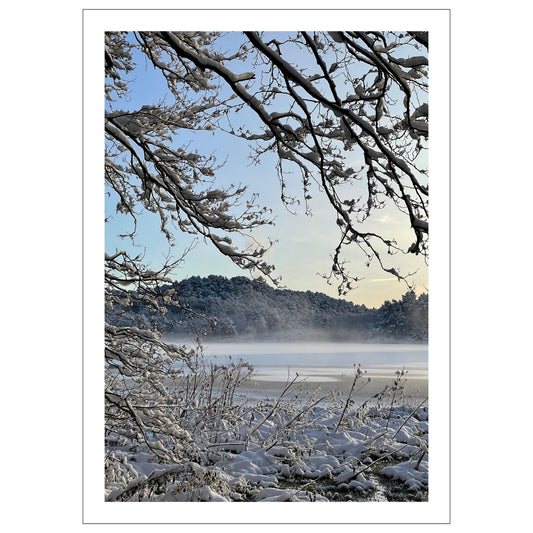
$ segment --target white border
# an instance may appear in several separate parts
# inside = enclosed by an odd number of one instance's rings
[[[249,10],[109,10],[84,10],[84,125],[84,364],[83,368],[84,408],[83,522],[88,523],[303,523],[311,524],[328,523],[362,524],[367,523],[450,523],[449,407],[450,403],[449,346],[449,178],[449,10]],[[429,502],[407,503],[300,503],[291,505],[256,503],[239,504],[231,503],[105,503],[103,495],[103,364],[103,294],[102,253],[104,249],[103,147],[103,33],[107,30],[158,30],[169,29],[192,30],[241,30],[354,29],[428,30],[430,34],[430,102],[432,107],[430,161],[431,185],[430,336],[429,355],[431,438]]]

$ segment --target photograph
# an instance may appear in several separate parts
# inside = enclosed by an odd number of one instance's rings
[[[96,322],[103,331],[100,382],[93,380],[84,387],[103,392],[100,458],[103,463],[100,498],[114,513],[119,503],[174,502],[249,502],[314,502],[434,504],[447,508],[445,484],[430,482],[449,474],[438,473],[429,451],[431,390],[449,387],[444,373],[434,389],[430,370],[448,365],[446,349],[432,351],[429,294],[429,187],[433,174],[446,189],[447,173],[432,172],[430,162],[447,156],[447,150],[429,148],[429,128],[430,76],[430,48],[447,30],[447,10],[430,11],[445,31],[431,34],[431,25],[391,26],[377,11],[373,29],[361,23],[358,11],[305,11],[297,29],[233,30],[244,19],[243,12],[178,10],[180,31],[135,30],[136,24],[109,23],[106,16],[129,10],[87,10],[84,49],[92,87],[99,88],[99,117],[90,113],[99,129],[96,164],[103,164],[105,187],[96,189],[104,215],[104,276]],[[431,269],[437,304],[447,297],[447,279]],[[147,24],[141,9],[139,27],[170,26],[159,11]],[[220,30],[202,30],[204,13],[216,17]],[[304,521],[324,517],[324,507],[316,506]],[[94,14],[105,31],[88,31]],[[446,201],[435,226],[446,224]],[[431,248],[446,253],[446,238]],[[104,57],[92,65],[89,58],[103,50]],[[441,449],[435,451],[439,464],[447,464]],[[436,81],[444,63],[437,56]],[[434,426],[446,427],[446,415]],[[273,9],[268,15],[288,14]],[[439,334],[448,335],[445,322]]]

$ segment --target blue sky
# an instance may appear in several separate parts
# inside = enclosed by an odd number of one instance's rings
[[[190,141],[204,154],[214,152],[220,162],[227,158],[226,165],[216,173],[216,182],[225,185],[232,183],[246,185],[248,189],[247,198],[253,193],[259,194],[258,204],[272,208],[275,225],[257,229],[253,235],[265,243],[270,239],[276,242],[264,259],[277,267],[274,274],[282,277],[282,285],[290,289],[320,291],[337,298],[337,286],[328,284],[320,275],[329,273],[332,261],[331,257],[338,242],[338,229],[335,222],[336,217],[326,198],[315,188],[310,204],[312,216],[305,216],[303,205],[296,208],[297,214],[290,213],[280,199],[280,187],[273,157],[265,157],[259,166],[251,165],[249,147],[245,142],[217,130],[215,134],[203,132],[191,134]],[[364,280],[344,298],[371,307],[380,306],[386,299],[399,299],[407,287],[372,263],[367,269],[363,255],[358,248],[345,248],[344,257],[348,260],[351,273]],[[211,244],[197,238],[193,248],[175,273],[176,280],[196,275],[203,276],[214,274],[227,276],[248,275],[214,249]],[[166,87],[159,77],[154,77],[145,61],[140,60],[134,75],[130,75],[131,98],[127,101],[113,102],[114,109],[135,109],[145,104],[152,104],[166,94]],[[168,243],[160,232],[158,216],[144,212],[138,219],[136,242],[139,247],[136,251],[145,253],[145,262],[154,267],[160,265],[169,251]],[[113,216],[106,226],[106,252],[113,252],[117,249],[133,250],[129,240],[117,238],[118,234],[125,233],[132,228],[131,220],[124,215],[115,214],[116,197],[106,199],[106,216]],[[412,240],[406,221],[395,211],[386,209],[376,213],[366,229],[394,235],[400,243],[405,238],[408,246]],[[428,286],[426,266],[421,258],[396,255],[393,263],[404,273],[418,271],[414,279],[418,292],[424,292]],[[194,240],[176,230],[172,255],[179,256]],[[289,186],[298,198],[303,198],[299,176],[295,174]],[[353,196],[359,195],[354,185]]]

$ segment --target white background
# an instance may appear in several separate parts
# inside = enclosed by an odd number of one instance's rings
[[[2,153],[5,166],[2,173],[3,301],[3,386],[2,462],[3,520],[9,531],[51,526],[57,531],[76,531],[87,527],[152,529],[156,526],[88,526],[82,524],[82,474],[81,451],[82,423],[82,232],[81,8],[102,7],[99,3],[21,2],[6,12],[3,21],[2,101],[3,105]],[[527,376],[531,349],[524,339],[530,316],[522,312],[521,302],[531,300],[527,252],[529,192],[525,125],[532,123],[521,88],[527,83],[520,60],[527,47],[526,15],[515,2],[507,2],[505,12],[486,2],[481,11],[462,2],[447,2],[452,11],[452,431],[452,529],[459,531],[490,526],[522,531],[529,497],[525,433],[520,419],[529,412],[520,395],[520,376],[507,374],[504,364],[509,354],[524,356],[523,376]],[[433,307],[438,300],[444,308],[436,311],[446,327],[447,298],[436,294],[438,276],[447,277],[447,251],[438,258],[432,248],[430,275]],[[370,522],[390,520],[395,504],[375,504]],[[103,235],[85,235],[85,258],[89,261]],[[211,518],[219,511],[219,504],[198,504],[199,516]],[[324,513],[336,519],[343,513],[342,504],[325,504]],[[447,443],[446,431],[437,436],[432,425],[432,450]],[[378,531],[388,527],[410,530],[416,526],[362,526],[336,526]],[[198,2],[195,7],[243,7],[237,3]],[[445,158],[442,163],[442,194],[447,194],[448,177]],[[437,188],[432,150],[432,203]],[[438,208],[447,217],[447,207],[432,204],[432,224]],[[397,2],[373,2],[372,7],[398,7]],[[286,529],[307,531],[325,526],[292,526]],[[432,144],[435,139],[436,110],[432,108]],[[246,529],[250,526],[218,526],[217,530]],[[334,2],[328,7],[352,7],[351,2]],[[270,2],[268,7],[289,7],[288,2]],[[445,335],[438,350],[447,357]],[[148,7],[141,2],[131,0],[127,7]],[[175,508],[172,522],[180,522],[181,512]],[[175,2],[159,2],[156,7],[175,7]],[[422,1],[400,7],[427,7]],[[107,2],[106,7],[123,7],[121,2]],[[307,7],[324,7],[317,2],[307,2]],[[85,430],[87,454],[91,437]],[[475,375],[479,377],[479,387],[471,385]],[[433,228],[432,245],[439,240]],[[84,382],[95,377],[88,371]],[[257,529],[285,527],[264,525]],[[446,389],[431,393],[448,394]],[[361,522],[352,515],[348,521]],[[442,415],[447,417],[445,400]]]

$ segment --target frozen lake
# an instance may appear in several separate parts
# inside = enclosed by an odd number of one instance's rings
[[[260,343],[206,342],[204,346],[204,354],[210,360],[219,364],[227,363],[230,359],[235,362],[241,359],[248,362],[254,366],[255,374],[251,387],[258,392],[281,390],[288,377],[293,378],[297,372],[300,379],[305,381],[307,387],[328,390],[337,390],[343,392],[350,388],[354,374],[354,366],[360,364],[372,381],[361,392],[361,397],[366,397],[380,391],[387,384],[391,384],[395,377],[395,372],[404,368],[408,371],[407,375],[406,392],[416,396],[426,396],[428,388],[428,344],[371,344],[316,342],[264,342]]]

